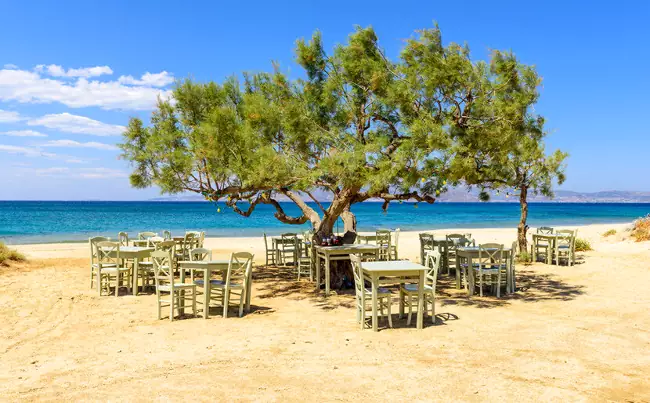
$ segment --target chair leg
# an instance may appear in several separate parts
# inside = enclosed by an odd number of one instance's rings
[[[407,326],[410,326],[411,322],[412,314],[412,305],[413,305],[412,301],[412,297],[409,293],[408,298],[408,309],[407,322]]]
[[[170,321],[173,321],[174,315],[174,311],[175,295],[172,293],[170,293],[170,310],[169,317]]]
[[[392,322],[391,305],[391,298],[389,295],[387,298],[386,296],[387,310],[388,325],[391,329],[393,326]]]
[[[223,299],[223,318],[227,318],[229,302],[230,293],[230,289],[224,288],[223,291],[224,292]]]
[[[245,296],[244,290],[242,290],[240,298],[239,315],[240,318],[243,317],[244,300],[244,296]]]
[[[435,296],[432,292],[431,299],[431,312],[432,322],[435,326],[436,321],[435,306]]]
[[[405,302],[405,295],[402,289],[400,288],[399,296],[400,306],[403,307]],[[403,318],[403,316],[400,312],[400,315],[397,316],[401,319]]]

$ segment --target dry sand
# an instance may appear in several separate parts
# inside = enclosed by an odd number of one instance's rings
[[[342,400],[431,400],[642,401],[650,400],[650,293],[650,244],[599,236],[610,227],[622,231],[624,225],[596,225],[579,228],[579,236],[590,239],[595,251],[580,254],[580,263],[570,268],[537,264],[517,267],[518,292],[500,299],[467,295],[454,289],[449,278],[440,279],[436,326],[425,317],[425,329],[418,330],[395,317],[395,329],[358,330],[351,293],[323,299],[306,281],[297,282],[289,269],[256,267],[252,301],[253,312],[242,318],[190,318],[172,322],[155,319],[155,295],[101,297],[89,287],[87,246],[83,244],[26,245],[17,247],[31,257],[29,262],[0,270],[0,400],[170,400],[319,401]],[[206,243],[221,258],[233,250],[252,250],[262,264],[263,244],[262,238],[212,239]],[[514,229],[467,230],[480,242],[498,241],[510,244],[514,239]],[[416,233],[403,233],[400,238],[401,257],[417,259],[419,247]]]

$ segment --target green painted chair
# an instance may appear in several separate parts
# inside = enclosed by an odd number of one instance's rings
[[[544,261],[546,262],[548,257],[552,256],[553,252],[552,247],[552,243],[545,239],[541,239],[535,238],[536,240],[532,246],[533,250],[532,252],[534,260],[537,261],[540,255],[544,257]],[[549,235],[554,233],[554,228],[550,227],[540,227],[536,230],[537,234]]]
[[[483,290],[485,286],[490,286],[499,299],[502,287],[507,286],[507,279],[506,261],[503,257],[503,245],[495,243],[479,244],[479,254],[477,264],[471,269],[475,279],[474,286],[479,288],[480,296],[483,296]]]
[[[427,251],[432,251],[436,249],[435,245],[435,241],[434,234],[430,233],[419,233],[420,247],[420,264],[425,265],[425,255]]]
[[[428,304],[431,304],[431,314],[432,323],[435,324],[435,296],[437,279],[442,258],[440,251],[436,250],[426,252],[426,265],[428,269],[425,275],[425,282],[423,291],[424,297],[424,312],[428,312]],[[417,310],[418,302],[418,284],[405,284],[400,287],[400,300],[402,305],[408,308],[407,327],[411,324],[412,313],[414,306]]]
[[[355,284],[356,317],[357,321],[360,325],[362,330],[366,327],[367,322],[372,319],[372,290],[366,288],[363,276],[361,258],[355,254],[350,254]],[[382,317],[386,315],[389,328],[393,327],[391,314],[392,294],[387,288],[379,288],[377,291],[377,304],[378,316]],[[386,309],[386,314],[383,313]]]
[[[555,261],[559,266],[564,260],[568,266],[575,265],[575,243],[577,231],[569,230],[557,230],[556,233],[558,236],[556,239],[553,255]]]
[[[96,243],[98,260],[97,267],[97,275],[99,280],[98,285],[98,291],[101,296],[103,291],[107,291],[107,294],[110,294],[111,282],[115,287],[115,296],[117,297],[119,292],[119,288],[127,288],[127,292],[131,290],[131,280],[130,269],[122,265],[123,260],[120,255],[120,245],[118,242],[104,241]]]
[[[391,260],[391,232],[388,230],[376,230],[376,244],[379,249],[378,256],[378,260],[382,261],[386,261]]]
[[[271,247],[269,247],[269,240],[266,233],[263,233],[264,238],[265,250],[266,263],[264,264],[269,267],[269,263],[273,265],[274,267],[276,264],[276,258],[278,254],[278,250],[271,245]]]
[[[192,315],[196,316],[196,285],[191,283],[182,283],[175,278],[173,267],[173,252],[171,249],[166,251],[160,250],[151,253],[154,269],[154,275],[156,290],[158,320],[162,319],[162,307],[169,307],[169,318],[172,322],[177,312],[179,317],[187,307],[192,309]]]
[[[290,260],[293,264],[297,264],[298,242],[297,233],[285,233],[281,234],[280,245],[278,245],[280,262],[279,263],[287,266]]]
[[[247,311],[250,310],[249,302],[250,298],[252,275],[252,268],[254,255],[247,252],[231,253],[230,260],[225,281],[219,280],[210,280],[210,293],[209,300],[218,300],[223,308],[223,317],[227,318],[230,301],[234,298],[239,297],[239,317],[243,316],[245,305]]]
[[[306,244],[303,239],[297,241],[298,250],[297,255],[298,255],[297,270],[297,279],[299,282],[302,275],[308,275],[310,280],[313,281],[314,276],[312,264],[311,249],[310,244]]]
[[[90,256],[90,288],[92,289],[99,280],[99,276],[97,275],[99,259],[97,245],[97,243],[101,242],[110,241],[110,238],[98,236],[99,237],[95,237],[89,238]]]
[[[124,232],[119,232],[118,235],[118,241],[120,244],[120,246],[129,246],[129,238],[128,233]]]
[[[400,229],[398,228],[394,231],[394,235],[391,241],[389,256],[389,260],[399,260],[398,251],[399,237],[400,233]]]

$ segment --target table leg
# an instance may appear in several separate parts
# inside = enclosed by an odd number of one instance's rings
[[[424,306],[423,308],[424,302],[424,295],[423,291],[424,285],[424,270],[421,270],[420,273],[418,283],[418,297],[417,328],[422,330],[423,326],[423,314]]]
[[[456,264],[455,262],[456,267],[455,272],[456,270],[456,288],[459,289],[461,288],[461,275],[460,258],[457,254],[456,259]]]
[[[320,268],[321,258],[320,254],[316,253],[315,259],[316,267],[315,266],[316,276],[315,280],[316,286],[316,291],[319,292],[320,290]]]
[[[138,294],[138,285],[139,265],[139,258],[134,258],[133,274],[132,287],[132,294],[135,296],[139,295]]]
[[[329,297],[330,289],[330,263],[329,254],[325,253],[325,268],[324,266],[325,273],[325,295]]]
[[[468,295],[472,297],[475,287],[475,281],[474,276],[473,263],[471,254],[470,254],[467,259],[468,260],[465,274],[466,278],[466,285],[468,288]]]
[[[373,331],[378,331],[378,319],[377,314],[378,292],[378,277],[373,274],[371,279],[372,285],[372,325]]]
[[[511,270],[511,266],[510,262],[509,255],[510,254],[506,253],[507,264],[506,265],[506,293],[510,295],[512,288],[511,283],[512,279]],[[509,253],[513,253],[515,252],[511,252]],[[499,286],[500,288],[500,283]]]
[[[210,278],[209,274],[210,272],[207,268],[204,272],[204,308],[203,315],[204,319],[208,319],[209,315],[210,293]]]
[[[402,295],[400,291],[399,305],[399,317],[400,319],[403,318],[404,314],[404,300],[402,297]],[[404,287],[405,283],[404,282],[400,282],[400,290]]]

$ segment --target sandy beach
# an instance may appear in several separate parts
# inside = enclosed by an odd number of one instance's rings
[[[219,259],[234,251],[250,251],[256,255],[251,313],[241,318],[190,318],[172,322],[156,319],[154,295],[102,297],[89,288],[88,244],[48,244],[16,246],[30,261],[0,269],[0,400],[127,400],[274,401],[391,400],[446,401],[524,400],[534,401],[650,401],[650,293],[650,243],[624,239],[625,224],[579,226],[578,237],[588,239],[595,250],[579,254],[579,263],[572,267],[537,264],[517,266],[518,292],[501,298],[472,296],[454,288],[450,277],[443,276],[439,282],[436,326],[426,317],[423,331],[394,316],[394,329],[360,330],[355,321],[352,292],[324,298],[306,281],[297,282],[290,268],[263,267],[264,249],[263,238],[208,238],[205,243]],[[470,232],[479,243],[496,241],[510,245],[515,239],[515,229],[458,229],[431,231],[437,234]],[[402,232],[399,241],[400,257],[416,261],[420,253],[417,232]],[[601,234],[613,227],[619,234],[604,239]],[[397,309],[397,293],[392,302]]]

